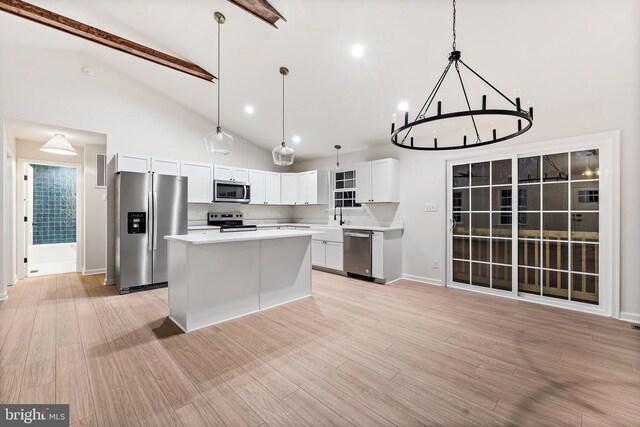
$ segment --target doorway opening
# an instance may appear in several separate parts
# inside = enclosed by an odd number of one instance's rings
[[[77,166],[29,161],[24,163],[24,204],[25,222],[24,269],[25,276],[39,276],[65,273],[78,271],[78,183],[79,175]]]

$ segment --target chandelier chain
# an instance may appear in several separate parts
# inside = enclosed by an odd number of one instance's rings
[[[456,0],[453,0],[453,22],[452,27],[453,39],[452,50],[455,51],[456,49]]]

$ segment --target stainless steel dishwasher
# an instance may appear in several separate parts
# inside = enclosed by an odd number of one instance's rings
[[[372,278],[372,231],[364,230],[344,229],[343,255],[344,269],[349,275],[355,275],[368,278]]]

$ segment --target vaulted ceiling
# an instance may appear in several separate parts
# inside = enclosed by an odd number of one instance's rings
[[[300,159],[333,155],[333,144],[341,143],[346,152],[388,143],[390,119],[401,101],[408,101],[411,111],[417,110],[444,68],[451,45],[451,2],[446,0],[273,0],[269,1],[287,20],[274,28],[225,0],[110,0],[32,0],[37,5],[195,63],[216,74],[216,26],[212,12],[221,11],[228,18],[222,29],[222,124],[231,131],[270,150],[280,142],[281,122],[281,77],[278,71],[284,64],[291,72],[287,79],[287,140],[298,134],[302,142],[294,146]],[[611,3],[603,0],[537,1],[521,0],[458,0],[458,46],[467,62],[510,95],[518,87],[524,98],[534,98],[539,119],[544,119],[545,113],[583,103],[597,103],[612,95],[610,87],[601,87],[594,82],[610,80],[612,62],[629,52],[624,38],[638,34],[617,33],[617,28],[631,28],[624,20],[637,18],[614,13]],[[0,14],[0,39],[2,43],[82,52],[99,62],[107,64],[198,113],[215,121],[218,86],[5,13]],[[360,59],[351,54],[352,45],[361,43],[365,52]],[[469,87],[470,96],[479,102],[479,83]],[[250,116],[243,111],[248,104],[256,111]]]

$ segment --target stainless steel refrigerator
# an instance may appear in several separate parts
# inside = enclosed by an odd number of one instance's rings
[[[168,235],[188,234],[187,197],[187,177],[181,177],[149,173],[121,172],[116,175],[116,229],[118,233],[116,239],[116,277],[120,293],[126,293],[144,286],[166,283],[168,279],[168,245],[164,237]]]

